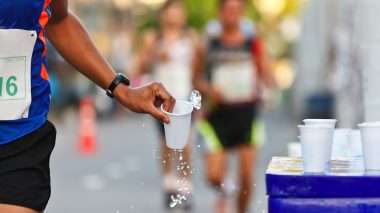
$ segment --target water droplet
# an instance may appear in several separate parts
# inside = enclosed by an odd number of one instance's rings
[[[195,109],[199,110],[201,107],[201,103],[202,97],[199,91],[195,90],[191,93],[191,94],[188,100],[187,101],[191,103]]]

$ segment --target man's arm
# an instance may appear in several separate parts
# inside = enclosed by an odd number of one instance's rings
[[[57,0],[51,2],[52,17],[46,28],[47,37],[60,54],[71,64],[83,74],[105,90],[115,78],[115,73],[111,67],[97,50],[91,41],[86,31],[80,22],[68,9],[68,5],[67,0]],[[133,89],[121,84],[115,89],[114,94],[118,101],[126,107],[136,112],[151,114],[162,122],[168,123],[169,119],[166,115],[156,108],[163,103],[166,111],[172,111],[175,101],[160,83],[154,83],[145,87]]]

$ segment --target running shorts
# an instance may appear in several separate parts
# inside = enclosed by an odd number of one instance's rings
[[[246,104],[242,105],[219,105],[214,111],[209,114],[205,120],[198,122],[198,128],[200,135],[205,143],[207,151],[213,152],[225,149],[231,149],[241,145],[255,145],[255,134],[257,106],[254,104]]]
[[[56,130],[53,124],[47,121],[44,125],[35,131],[10,143],[0,146],[0,204],[6,204],[20,206],[32,209],[36,211],[41,212],[45,209],[51,194],[50,174],[49,163],[51,154],[55,145],[56,134]]]

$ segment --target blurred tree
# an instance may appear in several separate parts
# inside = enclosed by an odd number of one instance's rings
[[[202,29],[208,20],[212,19],[217,17],[218,10],[219,0],[182,0],[186,7],[188,14],[188,22],[190,26],[200,30]],[[142,22],[139,23],[138,29],[140,32],[145,30],[148,28],[158,28],[158,18],[157,20],[158,13],[157,8],[150,8],[148,13],[144,14],[144,17],[141,17]],[[252,1],[247,1],[248,5],[247,10],[247,16],[252,18],[257,21],[260,19],[260,15],[253,5]]]

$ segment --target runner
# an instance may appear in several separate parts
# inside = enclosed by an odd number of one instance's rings
[[[47,73],[46,60],[46,38],[48,38],[62,56],[82,73],[104,89],[106,89],[109,96],[114,97],[123,105],[136,112],[149,113],[161,121],[166,123],[170,122],[168,117],[155,107],[164,102],[166,110],[172,110],[175,101],[160,83],[155,83],[141,88],[133,89],[128,87],[129,81],[125,76],[115,73],[95,48],[85,30],[75,16],[67,10],[67,0],[17,0],[1,0],[0,5],[0,162],[0,212],[25,213],[36,213],[44,210],[48,202],[51,190],[50,185],[49,158],[55,144],[56,129],[47,119],[50,99],[50,87]]]
[[[178,100],[186,100],[189,96],[192,90],[192,79],[194,67],[200,64],[196,53],[199,46],[195,32],[186,25],[186,12],[183,4],[177,0],[168,0],[163,6],[160,12],[160,25],[158,30],[149,32],[145,36],[144,43],[139,58],[135,72],[138,74],[151,70],[155,81],[162,82],[171,94]],[[179,171],[174,167],[180,162],[176,161],[176,152],[168,148],[165,144],[164,128],[162,124],[158,123],[162,140],[163,166],[163,184],[165,192],[165,206],[168,207],[171,201],[171,196],[178,193],[178,188],[186,188],[189,190],[181,192],[187,194],[192,192],[191,176],[191,172],[187,169]],[[190,144],[183,151],[184,160],[190,164]],[[183,206],[186,208],[191,208],[191,200],[189,196]],[[178,186],[177,180],[180,180],[181,185],[187,186]]]
[[[205,157],[207,178],[210,184],[216,188],[221,196],[217,204],[218,212],[225,212],[226,197],[230,194],[228,189],[229,181],[225,181],[227,160],[228,155],[233,150],[237,151],[239,159],[239,173],[238,177],[240,182],[237,206],[237,212],[244,213],[248,211],[251,194],[253,168],[256,164],[257,152],[253,133],[254,123],[258,109],[259,94],[258,85],[262,80],[269,81],[269,76],[264,68],[264,60],[259,37],[247,38],[239,25],[245,7],[244,0],[220,0],[219,18],[223,29],[219,37],[210,40],[206,52],[206,66],[205,73],[197,73],[195,82],[196,86],[207,98],[205,114],[205,120],[199,123],[199,130],[204,139],[207,150]]]

